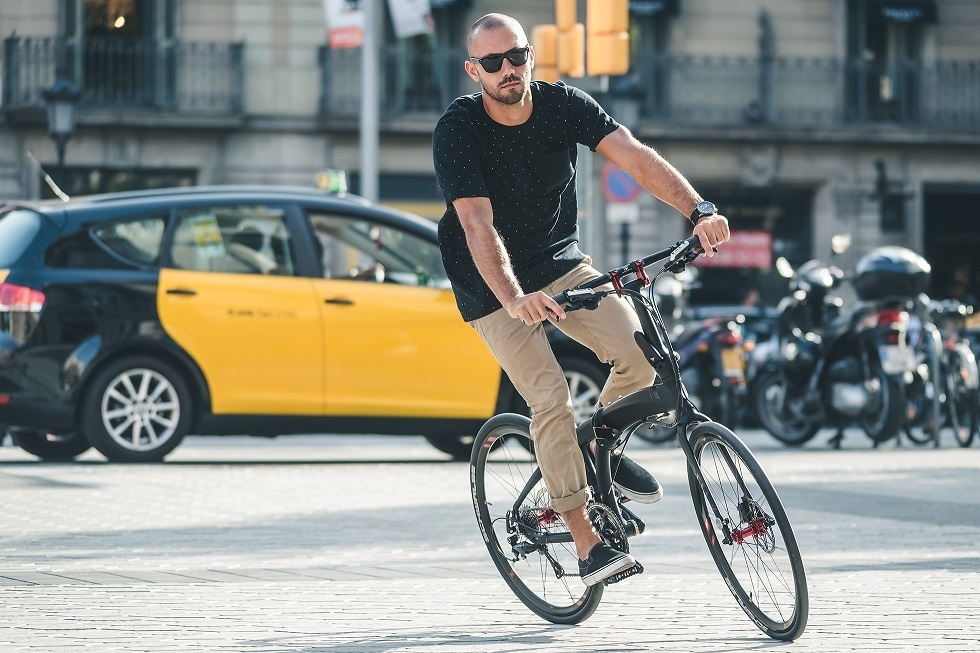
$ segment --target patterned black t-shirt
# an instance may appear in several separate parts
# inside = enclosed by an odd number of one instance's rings
[[[585,258],[578,246],[577,201],[575,189],[576,143],[595,149],[602,139],[620,126],[585,92],[560,82],[555,83],[531,82],[532,114],[524,124],[508,127],[493,121],[485,111],[481,93],[457,98],[440,119],[433,134],[433,154],[436,174],[448,207],[439,224],[439,239],[443,259],[463,320],[470,321],[490,314],[502,307],[477,270],[465,240],[465,235],[452,202],[458,198],[489,197],[494,213],[494,225],[510,257],[517,278],[524,292],[534,292],[562,276]]]

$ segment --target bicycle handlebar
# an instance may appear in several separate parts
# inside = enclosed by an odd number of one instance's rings
[[[555,295],[552,299],[562,306],[582,303],[595,295],[593,289],[612,281],[614,277],[621,278],[631,274],[635,274],[641,269],[665,259],[669,259],[667,267],[681,262],[685,265],[703,253],[698,236],[692,236],[686,239],[678,241],[670,247],[666,248],[613,270],[584,284]]]

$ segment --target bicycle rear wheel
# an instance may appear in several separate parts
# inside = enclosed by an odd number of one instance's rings
[[[690,488],[703,534],[717,566],[740,606],[762,631],[776,639],[791,641],[801,636],[807,623],[809,602],[804,567],[792,528],[774,488],[747,446],[731,431],[718,423],[707,422],[696,426],[691,436],[692,448],[706,484],[703,488],[693,469],[688,469]],[[711,506],[712,500],[719,514]]]
[[[958,445],[962,447],[970,446],[980,426],[980,414],[978,400],[978,374],[976,361],[971,351],[965,343],[960,343],[947,353],[947,360],[945,380],[947,389],[945,406],[946,410],[946,418],[942,425],[942,430],[950,429]]]
[[[560,516],[551,509],[549,495],[541,478],[529,431],[530,419],[513,413],[495,416],[482,427],[474,443],[471,459],[471,489],[474,508],[486,546],[499,572],[520,600],[537,615],[553,623],[574,624],[586,620],[596,609],[603,594],[603,584],[586,587],[578,575],[578,556],[570,537],[559,543],[543,543],[540,537],[545,534],[567,534],[568,530]],[[515,510],[515,504],[523,494],[524,498]]]

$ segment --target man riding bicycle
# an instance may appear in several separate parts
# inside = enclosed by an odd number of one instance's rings
[[[475,22],[468,33],[466,71],[483,92],[456,99],[440,119],[433,133],[434,168],[448,207],[438,227],[442,254],[462,317],[475,328],[532,411],[531,434],[553,509],[560,513],[574,539],[583,581],[591,586],[635,564],[633,557],[602,543],[584,510],[589,497],[584,461],[578,446],[569,389],[542,327],[546,319],[613,367],[599,399],[602,406],[654,383],[654,372],[634,343],[633,332],[642,331],[635,314],[623,298],[610,297],[595,310],[567,314],[550,296],[600,276],[578,246],[575,182],[576,144],[580,143],[601,154],[629,174],[648,191],[690,217],[705,253],[712,257],[713,247],[729,239],[728,222],[663,158],[611,118],[588,94],[568,85],[530,81],[535,55],[519,22],[503,14],[488,14]],[[622,455],[614,481],[622,496],[638,502],[655,503],[663,494],[654,476]]]

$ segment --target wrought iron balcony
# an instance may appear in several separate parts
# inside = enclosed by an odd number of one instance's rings
[[[455,98],[465,92],[466,84],[470,81],[463,71],[463,63],[466,58],[466,50],[444,50],[407,52],[402,44],[385,47],[382,53],[382,113],[389,116],[409,114],[441,114]],[[333,50],[321,46],[319,53],[322,90],[320,108],[322,114],[337,117],[351,117],[359,114],[361,100],[360,77],[360,48]]]
[[[605,104],[635,98],[643,121],[702,127],[770,126],[776,128],[827,128],[848,125],[892,124],[933,131],[980,131],[980,61],[920,63],[909,62],[891,66],[875,66],[863,60],[846,61],[831,58],[743,57],[665,55],[634,61],[629,75],[610,80],[608,94],[595,94]],[[382,113],[390,117],[413,113],[439,114],[458,95],[471,87],[461,67],[466,53],[438,51],[412,57],[394,46],[384,52]],[[322,93],[320,106],[323,116],[356,117],[360,107],[360,50],[320,50]]]
[[[243,43],[210,43],[162,42],[146,40],[88,40],[81,44],[53,38],[29,38],[13,36],[4,40],[2,108],[10,110],[33,109],[44,105],[42,94],[54,81],[57,68],[63,68],[82,91],[82,105],[210,114],[234,114],[243,111],[244,64]]]
[[[673,123],[714,126],[760,124],[798,128],[827,127],[849,123],[888,123],[921,127],[933,130],[980,129],[980,61],[920,63],[906,62],[880,66],[861,60],[782,58],[742,58],[666,56],[634,62],[632,74],[620,80],[619,92],[634,93],[641,101],[641,115],[651,119],[663,119]]]

